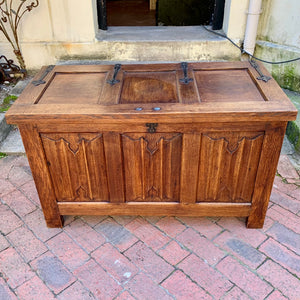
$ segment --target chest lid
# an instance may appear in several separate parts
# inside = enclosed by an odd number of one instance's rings
[[[186,117],[191,120],[196,117],[198,121],[204,121],[214,115],[219,117],[218,121],[246,119],[250,116],[255,120],[290,120],[295,118],[297,111],[274,80],[263,81],[258,71],[248,62],[210,63],[197,63],[122,65],[64,65],[44,67],[26,88],[18,100],[8,112],[6,116],[9,122],[25,122],[41,116],[48,120],[60,118],[74,119],[83,116],[87,119],[121,119],[151,117],[155,119],[163,117],[165,122],[177,122],[176,119]],[[269,76],[268,72],[260,65],[261,71],[264,75]]]

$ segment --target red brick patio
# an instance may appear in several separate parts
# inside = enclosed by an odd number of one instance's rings
[[[46,299],[74,300],[99,299],[254,299],[300,299],[300,177],[290,163],[288,156],[282,154],[277,172],[281,175],[276,177],[264,228],[260,230],[245,228],[245,220],[240,218],[132,217],[103,217],[95,216],[67,217],[64,229],[50,229],[46,228],[39,202],[26,157],[20,156],[11,156],[0,159],[0,299]]]

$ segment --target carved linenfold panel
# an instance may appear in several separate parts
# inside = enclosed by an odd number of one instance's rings
[[[194,151],[189,145],[189,150],[185,147],[184,134],[180,133],[125,133],[119,135],[121,160],[119,170],[120,178],[124,176],[124,193],[126,202],[173,202],[186,201],[185,198],[180,199],[181,192],[182,170],[188,174],[182,152],[190,151],[193,160],[197,166],[193,169],[195,180],[193,184],[194,193],[197,202],[225,202],[240,203],[251,202],[264,136],[264,132],[244,132],[206,132],[193,140],[197,141]],[[109,201],[108,174],[106,163],[111,164],[106,158],[103,137],[100,133],[46,133],[42,133],[41,137],[57,201]],[[186,181],[185,186],[193,183]]]
[[[90,139],[90,140],[83,137],[79,137],[77,134],[73,136],[69,136],[67,141],[64,137],[58,137],[57,139],[53,138],[52,139],[49,135],[41,134],[42,137],[53,141],[54,142],[58,144],[61,142],[65,143],[65,145],[68,149],[70,151],[75,155],[76,155],[81,147],[80,146],[82,143],[87,144],[91,143],[92,142],[102,136],[103,135],[99,135]]]
[[[216,141],[220,140],[224,140],[224,141],[226,144],[227,151],[231,153],[232,154],[238,149],[241,142],[245,139],[250,140],[254,140],[260,136],[264,135],[263,134],[263,133],[256,134],[254,137],[248,137],[246,136],[240,137],[240,135],[235,133],[231,133],[229,137],[228,135],[228,140],[226,137],[214,138],[213,137],[206,134],[204,134],[202,135],[212,140]]]
[[[57,199],[57,201],[108,201],[108,190],[103,140],[102,134],[92,133],[83,134],[75,133],[70,133],[54,134],[51,133],[47,134],[41,134],[41,138],[43,143],[49,170],[51,176]]]
[[[77,201],[87,201],[88,198],[88,201],[92,201],[92,200],[88,195],[87,191],[84,187],[80,186],[76,191],[76,196],[74,200]]]
[[[157,189],[153,186],[147,191],[146,197],[151,198],[159,197],[159,194]]]
[[[197,193],[197,201],[200,202],[251,202],[251,199],[257,171],[264,136],[264,132],[223,132],[221,133],[206,133],[202,135],[200,155],[199,174]]]
[[[172,139],[182,135],[177,133],[175,135],[173,134],[164,134],[164,136],[161,136],[161,134],[145,134],[141,137],[140,134],[136,134],[126,135],[127,134],[122,135],[122,136],[131,140],[134,142],[139,141],[145,145],[145,149],[151,156],[155,154],[159,149],[162,140],[166,142],[170,142]],[[133,136],[138,136],[137,138],[133,138]]]
[[[205,202],[228,202],[239,203],[248,202],[250,201],[245,201],[245,199],[238,197],[233,198],[232,195],[232,190],[230,187],[226,186],[223,185],[218,191],[216,196],[214,199],[213,197],[205,199]],[[197,201],[200,202],[202,201]]]
[[[156,202],[174,202],[174,199],[169,198],[165,195],[164,197],[160,197],[158,193],[158,191],[155,187],[151,187],[145,194],[145,196],[144,198],[140,197],[138,197],[134,199],[129,201],[130,202],[149,202],[147,201]]]
[[[181,160],[182,144],[182,134],[176,133],[160,133],[150,134],[128,133],[121,135],[122,141],[124,169],[125,175],[125,185],[126,201],[136,201],[140,202],[147,201],[157,202],[166,201],[179,201],[179,192]]]

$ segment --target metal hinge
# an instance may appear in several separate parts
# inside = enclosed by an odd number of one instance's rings
[[[43,80],[48,74],[49,73],[52,71],[55,66],[53,65],[49,65],[41,76],[38,80],[32,81],[32,83],[34,86],[38,86],[42,84],[43,84],[47,83]]]
[[[113,85],[120,82],[120,81],[116,79],[116,77],[118,73],[121,68],[121,64],[115,64],[114,67],[114,72],[113,76],[111,80],[107,80],[107,84],[108,83],[111,85]]]
[[[182,69],[184,74],[184,78],[179,79],[180,82],[184,84],[188,84],[194,80],[192,78],[188,78],[187,72],[188,70],[188,64],[187,62],[183,62],[181,63],[181,67]]]
[[[271,77],[264,75],[260,69],[260,68],[256,61],[252,60],[250,60],[250,63],[253,68],[255,68],[255,69],[259,75],[257,78],[259,80],[263,80],[261,81],[268,82],[271,78]]]

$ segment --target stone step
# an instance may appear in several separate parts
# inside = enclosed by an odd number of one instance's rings
[[[4,113],[0,113],[0,145],[1,143],[1,142],[5,140],[9,133],[12,127],[12,126],[7,124],[5,119],[5,115]]]
[[[144,63],[146,61],[156,62],[207,61],[225,61],[229,60],[233,61],[240,60],[241,56],[241,51],[235,47],[225,38],[214,34],[205,30],[203,26],[170,26],[140,27],[133,26],[129,27],[109,27],[107,31],[99,30],[94,40],[83,42],[69,42],[53,41],[49,42],[25,41],[22,42],[22,50],[26,58],[26,64],[29,70],[38,70],[44,65],[57,64],[61,62],[73,60],[83,60],[114,61],[119,62],[123,61]],[[0,42],[0,48],[9,49],[9,44]],[[240,45],[242,41],[234,38],[234,42]],[[225,34],[222,30],[217,32],[221,34]]]
[[[21,155],[25,154],[25,150],[23,144],[19,131],[17,128],[15,128],[10,131],[5,140],[1,143],[0,144],[0,152],[9,155]]]
[[[5,113],[0,113],[0,148],[1,150],[1,144],[3,144],[5,140],[9,135],[10,131],[14,128],[12,125],[7,124],[5,117]],[[32,78],[33,77],[28,76],[27,78],[19,81],[18,82],[15,86],[6,92],[9,95],[17,96],[18,97],[22,92]],[[6,151],[2,151],[0,150],[1,153]]]

